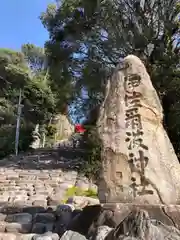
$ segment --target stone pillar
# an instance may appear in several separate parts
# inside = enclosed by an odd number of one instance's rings
[[[58,116],[57,114],[53,120],[53,125],[56,127],[57,131],[55,135],[54,144],[54,146],[58,146],[58,144],[59,144],[63,141],[67,141],[71,135],[72,135],[74,131],[74,127],[69,120],[67,116],[62,114],[58,114]]]
[[[30,147],[34,149],[36,149],[40,148],[40,142],[41,142],[39,130],[39,125],[38,123],[35,127],[35,129],[32,134],[33,136],[33,142],[32,142]]]

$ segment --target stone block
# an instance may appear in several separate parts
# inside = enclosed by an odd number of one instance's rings
[[[109,215],[102,215],[100,219],[98,217],[100,214],[102,210],[102,209],[101,205],[96,205],[92,206],[88,206],[84,207],[82,211],[78,213],[77,214],[69,223],[67,229],[67,230],[71,230],[77,232],[78,232],[84,235],[87,235],[89,230],[92,225],[93,227],[92,229],[96,230],[96,228],[94,229],[95,226],[100,224],[101,225],[108,223],[112,224],[111,223],[111,219],[109,219]],[[98,220],[98,224],[97,222]],[[73,215],[74,217],[74,214]],[[114,225],[115,227],[115,224]]]
[[[62,235],[61,240],[70,240],[68,239],[75,240],[87,240],[86,237],[76,232],[70,230],[68,231],[67,231]]]
[[[7,174],[7,175],[6,179],[9,180],[15,180],[19,179],[19,174],[15,174],[14,172],[11,174]]]
[[[35,180],[36,176],[32,173],[25,172],[27,173],[24,172],[22,173],[20,173],[19,176],[23,181],[30,180]]]
[[[62,182],[63,181],[63,177],[58,174],[50,174],[50,180],[53,181],[58,182]]]
[[[48,204],[49,206],[52,205],[58,205],[64,198],[64,194],[57,194],[49,196],[48,200]]]
[[[0,221],[0,232],[5,232],[6,227],[7,223],[3,221]]]
[[[59,240],[59,238],[58,234],[50,232],[47,232],[41,235],[37,235],[33,237],[33,240]]]
[[[95,205],[100,204],[99,199],[89,197],[81,196],[73,196],[72,198],[68,199],[67,203],[68,201],[68,204],[70,200],[71,200],[73,204],[74,204],[78,207],[80,208],[85,206],[86,205]]]
[[[32,201],[39,200],[46,200],[46,196],[44,195],[38,195],[37,193],[34,195],[30,196],[30,198]]]
[[[47,187],[45,186],[46,191],[48,192],[47,196],[49,196],[53,194],[54,193],[54,189],[50,187]]]
[[[47,205],[47,200],[34,200],[32,203],[33,206],[41,206],[46,207]]]
[[[19,185],[23,184],[27,186],[33,186],[34,182],[35,182],[34,179],[18,179],[17,181],[16,179],[16,184],[18,185],[21,184]]]
[[[38,222],[45,223],[54,222],[56,219],[54,214],[52,213],[37,213],[36,215],[35,213],[34,220],[33,218],[34,222]]]
[[[18,213],[16,214],[11,214],[7,215],[6,219],[5,220],[5,221],[13,223],[11,222],[14,222],[26,224],[28,224],[32,222],[32,215],[28,213]]]
[[[10,182],[10,180],[5,179],[7,180],[0,180],[0,187],[6,186],[7,184],[7,187]]]
[[[46,229],[46,225],[43,223],[35,223],[34,225],[33,223],[32,232],[32,233],[43,234],[44,233]]]
[[[17,194],[14,193],[16,192],[11,190],[6,189],[8,190],[4,191],[3,195],[0,196],[5,197],[7,198],[8,197],[13,197]]]
[[[66,226],[67,226],[72,219],[73,214],[72,213],[73,209],[74,211],[74,207],[71,205],[63,204],[65,205],[59,205],[56,210],[56,215],[59,222],[59,225]]]
[[[75,185],[69,182],[64,182],[62,183],[61,183],[58,185],[60,189],[61,187],[62,191],[64,188],[65,190],[74,186]]]
[[[46,209],[44,207],[40,206],[33,206],[31,207],[25,207],[23,208],[23,212],[28,213],[32,215],[39,213],[45,213]]]
[[[50,177],[49,174],[40,174],[39,176],[38,174],[38,179],[42,181],[46,181],[49,180]]]
[[[54,227],[55,223],[46,223],[45,226],[45,232],[53,232]]]
[[[27,201],[25,200],[20,200],[16,199],[16,200],[11,199],[9,200],[10,203],[10,201],[11,200],[13,201],[11,202],[14,207],[17,207],[22,208],[27,205]]]
[[[128,216],[130,212],[138,210],[144,210],[148,212],[149,216],[151,219],[155,219],[169,226],[173,226],[178,228],[179,230],[180,228],[180,205],[154,205],[146,204],[120,203],[105,203],[107,204],[102,204],[102,210],[105,211],[109,210],[113,212],[112,217],[113,215],[112,221],[117,225],[124,219]]]
[[[0,177],[0,181],[2,181],[6,180],[6,175],[2,175],[1,173]]]
[[[62,212],[70,212],[74,211],[75,208],[74,207],[72,204],[61,204],[57,206],[56,211],[56,215],[58,216],[62,214]]]
[[[152,209],[148,205],[148,210],[145,210],[146,206],[141,206],[143,205],[138,206],[131,204],[132,209],[130,211],[127,216],[120,221],[117,225],[112,227],[107,230],[104,236],[104,225],[107,220],[112,223],[115,218],[114,213],[119,213],[122,218],[123,211],[123,207],[120,211],[118,204],[116,204],[114,211],[112,208],[112,204],[109,204],[109,206],[106,205],[106,210],[105,207],[94,223],[94,227],[98,221],[99,225],[95,230],[96,235],[96,239],[104,239],[110,240],[114,238],[114,236],[118,239],[140,239],[144,240],[149,239],[157,240],[162,239],[162,240],[167,239],[176,240],[180,239],[180,231],[176,225],[176,222],[174,222],[173,217],[171,220],[171,215],[166,216],[166,212],[164,220],[166,221],[166,218],[170,218],[170,224],[166,224],[157,218],[155,219],[150,216],[150,212],[153,213]],[[156,205],[154,210],[158,212],[157,205]],[[110,216],[110,207],[112,212]],[[162,209],[163,206],[158,206]],[[91,233],[93,236],[93,229]],[[172,206],[167,206],[170,207],[172,210]],[[122,208],[122,203],[121,206]]]
[[[36,194],[42,196],[44,196],[45,199],[49,194],[50,193],[46,190],[39,189],[35,189]]]
[[[18,236],[16,240],[32,240],[33,236],[37,235],[34,233],[30,233],[28,234],[23,234],[19,236]]]
[[[38,185],[34,186],[34,188],[35,192],[36,192],[40,191],[45,190],[45,185],[44,184],[42,185]]]
[[[0,201],[1,203],[6,202],[8,202],[9,198],[9,196],[7,192],[6,195],[0,195]]]
[[[6,204],[8,205],[4,205],[0,208],[0,212],[6,215],[5,221],[6,221],[7,215],[15,214],[18,213],[22,213],[22,208],[18,207],[19,206],[14,206],[14,203],[12,206],[11,203]]]
[[[25,202],[29,199],[28,198],[27,194],[23,195],[17,195],[14,197],[10,197],[10,200],[8,201],[13,201],[15,203],[19,201]]]
[[[23,223],[14,222],[12,223],[7,223],[6,226],[6,232],[17,233],[29,233],[31,232],[32,224],[32,223],[23,224]]]
[[[49,180],[49,181],[45,183],[45,185],[48,189],[49,186],[50,188],[57,187],[59,185],[58,181],[53,180]]]
[[[0,233],[0,239],[3,240],[16,240],[16,235],[11,233]]]
[[[4,221],[6,219],[7,215],[2,213],[0,213],[0,221]]]

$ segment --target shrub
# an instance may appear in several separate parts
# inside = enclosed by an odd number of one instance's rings
[[[100,158],[101,150],[101,143],[99,138],[98,135],[96,126],[91,126],[93,125],[89,126],[86,126],[86,131],[84,134],[82,141],[82,148],[83,148],[85,152],[83,162],[82,166],[81,164],[80,172],[90,179],[97,180],[99,175],[99,172],[101,164],[101,156]]]
[[[67,189],[65,196],[65,198],[62,202],[62,203],[66,203],[69,198],[75,196],[84,196],[93,198],[97,198],[97,192],[95,190],[91,189],[90,189],[86,191],[83,190],[78,187],[74,186],[72,187]]]

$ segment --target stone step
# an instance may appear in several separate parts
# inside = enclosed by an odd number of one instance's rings
[[[75,208],[71,205],[60,205],[58,206],[52,206],[47,208],[40,206],[32,206],[21,208],[9,206],[3,207],[5,208],[0,208],[0,223],[0,239],[5,240],[17,239],[27,240],[31,239],[34,240],[38,239],[42,237],[48,236],[48,239],[59,239],[58,235],[54,233],[64,232],[65,227],[69,222],[72,218],[72,212]]]
[[[0,233],[0,239],[3,240],[41,240],[45,239],[52,240],[58,240],[60,239],[58,234],[56,233],[47,232],[43,234],[37,234],[33,233],[27,234],[9,233]]]
[[[20,157],[7,159],[0,161],[0,240],[14,240],[18,239],[27,240],[42,240],[39,238],[49,238],[46,240],[58,240],[58,235],[49,236],[50,232],[64,232],[64,224],[67,224],[70,219],[72,214],[69,211],[69,204],[61,212],[60,208],[56,207],[67,199],[67,189],[74,186],[77,186],[83,190],[87,190],[90,185],[86,178],[80,178],[69,160],[71,156],[71,152],[65,151],[63,156],[58,156],[55,152],[50,154],[47,152],[38,157],[35,152],[29,156],[25,155]],[[78,199],[73,200],[70,205],[74,204],[77,208],[82,205],[87,201],[82,198],[82,201]],[[71,165],[71,167],[67,167],[67,165]],[[77,154],[74,151],[74,156]],[[65,211],[65,216],[63,215]]]

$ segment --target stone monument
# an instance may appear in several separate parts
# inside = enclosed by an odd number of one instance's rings
[[[123,61],[121,65],[117,66],[114,73],[107,86],[105,99],[101,107],[100,114],[98,121],[98,130],[100,138],[102,142],[102,166],[98,188],[99,199],[101,203],[116,203],[114,202],[141,204],[178,204],[180,195],[180,178],[179,163],[174,151],[173,147],[163,127],[163,110],[159,99],[144,65],[139,58],[133,55],[128,55]]]
[[[33,138],[33,141],[30,146],[32,149],[36,149],[40,148],[41,139],[40,136],[39,129],[39,125],[38,123],[35,127],[35,129],[32,134]]]
[[[52,122],[55,127],[56,127],[57,131],[55,135],[54,143],[54,147],[57,146],[58,146],[63,142],[68,140],[71,135],[72,135],[74,131],[74,127],[72,123],[70,121],[66,115],[62,114],[57,114],[59,115],[56,115]]]

